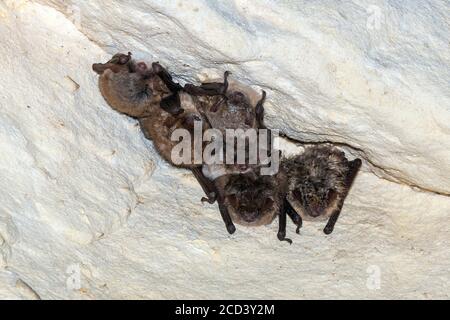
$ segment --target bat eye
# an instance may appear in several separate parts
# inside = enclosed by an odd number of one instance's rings
[[[124,65],[128,63],[130,61],[131,57],[131,53],[129,51],[128,55],[122,54],[119,53],[119,54],[114,55],[112,59],[108,62],[111,63],[117,64],[121,65]]]
[[[232,103],[240,103],[244,101],[245,99],[245,97],[243,93],[239,92],[235,92],[230,98],[231,98]]]

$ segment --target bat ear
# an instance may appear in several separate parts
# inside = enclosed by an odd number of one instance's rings
[[[131,59],[132,54],[130,53],[132,52],[128,52],[128,54],[123,54],[119,53],[113,56],[109,63],[123,65],[127,64]]]
[[[157,74],[163,72],[164,70],[164,69],[160,64],[159,62],[154,62],[153,64],[152,62],[152,67],[153,71]]]
[[[119,64],[124,65],[128,63],[131,59],[132,53],[131,55],[131,51],[130,53],[129,51],[127,55],[121,55],[119,58]]]

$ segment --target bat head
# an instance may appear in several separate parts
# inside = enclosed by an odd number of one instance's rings
[[[271,223],[278,213],[278,206],[277,189],[272,177],[264,176],[260,176],[252,174],[237,174],[232,175],[225,187],[225,200],[228,205],[230,214],[234,222],[244,225],[251,226],[256,226],[265,225]]]
[[[335,148],[326,146],[316,146],[312,147],[308,147],[303,154],[287,160],[283,166],[287,173],[289,184],[288,200],[304,218],[316,218],[320,217],[325,218],[334,210],[337,204],[337,200],[341,197],[348,191],[346,187],[346,177],[349,170],[349,163],[344,153]]]
[[[291,190],[290,199],[302,208],[305,214],[313,218],[326,215],[328,208],[330,208],[335,201],[338,194],[336,190],[328,186],[327,182],[320,179],[313,179],[309,178],[299,183],[295,184]]]

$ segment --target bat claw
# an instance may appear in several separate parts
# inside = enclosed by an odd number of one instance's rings
[[[234,224],[231,224],[227,226],[227,230],[230,235],[234,234],[236,230],[236,226],[235,228]]]
[[[334,228],[335,227],[332,227],[326,226],[324,230],[324,233],[327,235],[329,235],[333,232]]]
[[[217,198],[216,193],[214,192],[212,192],[208,194],[207,197],[203,197],[201,200],[202,203],[205,203],[206,202],[210,204],[214,204],[216,202]]]
[[[281,241],[288,242],[291,246],[292,244],[293,243],[291,239],[287,238],[286,239],[286,235],[285,232],[279,232],[278,235],[278,239]]]

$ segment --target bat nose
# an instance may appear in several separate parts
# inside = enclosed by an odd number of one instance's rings
[[[319,205],[310,205],[307,211],[310,216],[315,218],[321,215],[323,210],[322,209]]]
[[[310,215],[313,217],[317,217],[321,214],[319,213],[321,212],[315,211],[314,210],[310,212]]]
[[[95,63],[97,64],[93,64],[92,68],[96,73],[101,75],[105,70],[106,69],[105,65],[100,63]]]
[[[243,215],[243,219],[244,221],[249,223],[255,221],[257,218],[259,214],[257,210],[253,211],[245,212]]]

